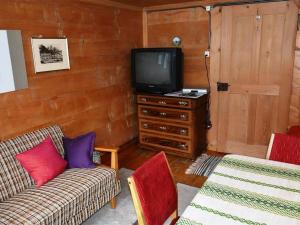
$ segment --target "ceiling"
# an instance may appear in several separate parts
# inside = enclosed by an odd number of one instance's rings
[[[147,7],[156,6],[170,4],[182,3],[191,2],[198,2],[198,3],[202,2],[204,6],[205,4],[209,5],[217,3],[239,2],[248,2],[246,3],[253,2],[268,2],[268,0],[112,0],[110,1],[117,2],[129,5],[136,7],[142,7],[140,8]],[[294,0],[299,7],[300,5],[300,0]],[[288,0],[272,0],[274,1],[286,1]]]
[[[248,3],[260,2],[277,1],[289,1],[287,0],[78,0],[78,1],[87,3],[91,3],[98,4],[100,3],[112,6],[120,6],[124,7],[124,6],[131,9],[140,10],[140,9],[149,7],[148,9],[152,8],[153,9],[156,5],[157,6],[180,3],[187,3],[187,5],[199,5],[199,4],[204,6],[207,5],[212,5],[220,3],[235,3],[239,2]],[[294,1],[300,8],[300,0],[294,0]]]
[[[194,1],[192,0],[112,0],[115,2],[119,2],[121,3],[130,5],[140,7],[145,7],[161,5],[168,4],[181,3]]]

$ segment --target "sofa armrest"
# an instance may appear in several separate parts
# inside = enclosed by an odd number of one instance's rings
[[[111,168],[115,169],[117,171],[119,169],[118,166],[118,153],[119,149],[118,147],[114,148],[99,147],[95,147],[95,151],[103,152],[107,152],[111,153]]]

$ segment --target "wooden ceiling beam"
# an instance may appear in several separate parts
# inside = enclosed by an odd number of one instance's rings
[[[189,8],[194,7],[205,6],[202,1],[194,1],[190,2],[180,3],[170,4],[160,5],[154,6],[144,7],[144,11],[150,12],[153,11],[158,11],[165,10],[176,9]]]
[[[154,6],[144,7],[144,10],[149,12],[150,11],[156,11],[172,9],[179,9],[195,7],[206,6],[210,6],[216,4],[224,3],[237,2],[245,2],[245,0],[204,0],[202,1],[193,1],[181,3],[169,4],[160,5]]]
[[[98,5],[105,5],[113,7],[122,8],[132,10],[139,11],[143,10],[148,12],[151,11],[156,11],[174,9],[178,9],[196,7],[211,5],[224,3],[237,2],[244,2],[247,0],[203,0],[193,1],[193,0],[180,3],[167,3],[169,1],[163,1],[167,4],[162,4],[150,6],[142,7],[142,5],[149,5],[149,1],[147,4],[142,4],[140,1],[142,0],[137,0],[139,3],[134,4],[134,1],[126,1],[122,2],[122,0],[78,0],[78,2],[84,3],[88,3]],[[288,0],[295,2],[295,3],[299,8],[300,6],[300,0]]]
[[[108,0],[78,0],[78,2],[84,3],[88,3],[98,5],[104,5],[114,7],[126,9],[138,11],[142,11],[143,9],[144,8],[132,5],[122,3],[114,1]]]
[[[222,4],[239,3],[250,4],[248,3],[252,1],[246,0],[205,0],[201,1],[193,1],[181,3],[177,3],[160,5],[146,7],[142,8],[147,12],[155,11],[159,11],[175,9],[180,9],[205,6],[212,6],[216,4]],[[300,0],[288,0],[290,1],[294,1],[300,8]],[[262,3],[267,3],[263,1],[265,0],[261,0]],[[281,0],[283,1],[285,0]]]

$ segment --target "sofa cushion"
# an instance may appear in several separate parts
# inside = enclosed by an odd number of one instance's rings
[[[35,146],[47,137],[51,136],[52,140],[62,156],[64,155],[62,140],[63,134],[59,126],[56,125],[37,130],[33,132],[28,133],[6,141],[0,142],[0,202],[4,201],[18,193],[23,191],[34,184],[33,180],[32,180],[28,174],[22,167],[19,162],[15,159],[16,154],[23,152]]]
[[[34,180],[37,187],[39,187],[45,184],[60,174],[64,171],[67,165],[67,161],[65,161],[59,153],[52,141],[51,137],[48,137],[39,144],[31,149],[24,152],[16,155],[17,160],[20,162],[23,167]]]
[[[30,224],[68,224],[72,218],[78,215],[94,201],[99,201],[98,205],[103,205],[120,192],[120,183],[116,179],[116,171],[109,168],[102,167],[98,167],[93,169],[69,169],[45,185],[38,189],[32,187],[18,194],[6,201],[0,203],[0,224],[13,224],[17,225]]]
[[[68,162],[68,168],[94,168],[95,166],[93,162],[93,153],[96,135],[96,133],[94,132],[89,132],[89,133],[73,138],[69,138],[65,137],[63,138],[63,142],[65,154],[65,158]]]

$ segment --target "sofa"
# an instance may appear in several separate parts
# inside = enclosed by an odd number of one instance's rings
[[[62,156],[64,155],[63,143],[62,140],[63,134],[59,126],[55,125],[41,129],[4,141],[0,142],[0,225],[36,225],[40,224],[47,225],[57,225],[68,224],[73,225],[80,224],[88,218],[108,202],[113,200],[112,205],[115,205],[115,196],[121,191],[120,182],[117,178],[117,171],[108,167],[98,167],[91,169],[68,169],[46,184],[39,188],[36,188],[31,178],[16,159],[16,154],[23,152],[35,146],[50,135],[54,143]]]

